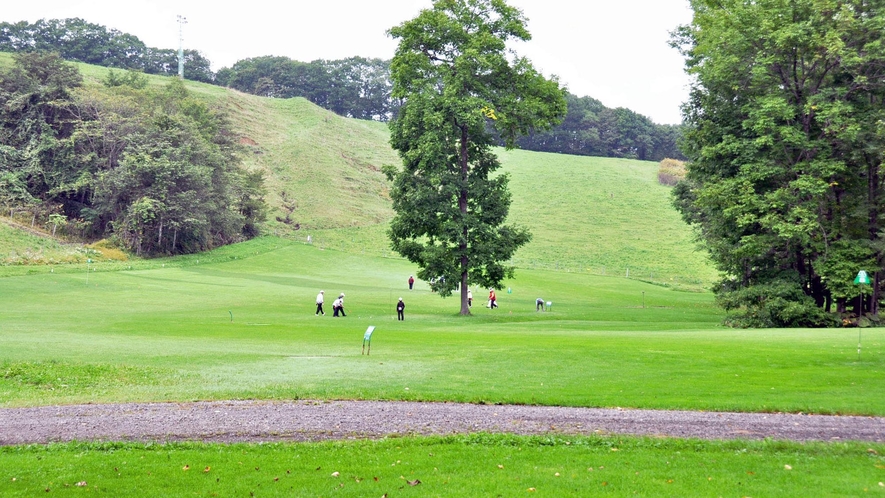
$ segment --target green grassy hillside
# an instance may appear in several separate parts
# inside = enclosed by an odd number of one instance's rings
[[[632,160],[561,155],[514,150],[501,152],[500,156],[507,172],[511,174],[511,189],[514,198],[511,213],[514,222],[530,227],[534,237],[532,242],[517,253],[514,263],[520,267],[582,271],[604,275],[625,276],[666,283],[699,283],[712,281],[715,274],[706,256],[695,248],[691,232],[670,203],[670,188],[657,183],[657,163]]]
[[[656,184],[657,163],[628,160],[500,150],[504,170],[510,174],[513,197],[511,220],[529,228],[534,235],[532,242],[517,253],[513,261],[518,267],[584,272],[603,275],[624,275],[660,283],[697,286],[712,283],[715,273],[705,256],[695,250],[689,230],[669,203],[669,188]],[[385,232],[392,213],[388,192],[389,185],[379,170],[386,164],[399,164],[399,158],[389,146],[387,126],[381,123],[343,118],[301,99],[268,99],[188,80],[186,87],[229,115],[245,149],[243,166],[265,172],[270,212],[265,232],[306,241],[308,234],[318,247],[382,256],[392,256]],[[108,72],[107,68],[77,64],[88,85],[100,85]],[[169,78],[148,75],[149,85],[165,85]],[[0,261],[14,263],[8,248],[3,248]],[[25,243],[25,247],[10,249],[18,253],[28,252],[33,244]],[[10,64],[10,56],[2,53],[0,64]],[[279,222],[288,216],[291,223]]]

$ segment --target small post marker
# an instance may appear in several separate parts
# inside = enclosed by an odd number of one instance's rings
[[[868,285],[872,283],[866,271],[860,269],[853,283],[856,285],[861,285],[860,290],[859,310],[858,319],[858,344],[857,355],[859,360],[861,352],[861,320],[863,317],[863,294],[864,294],[862,285]]]
[[[370,354],[371,342],[371,338],[373,333],[375,329],[375,326],[369,326],[366,331],[364,335],[363,342],[363,354],[368,355]]]
[[[232,312],[233,311],[229,310],[230,318],[230,322],[234,321],[233,320],[233,317]]]

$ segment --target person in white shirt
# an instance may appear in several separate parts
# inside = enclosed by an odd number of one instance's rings
[[[319,315],[320,314],[325,315],[323,308],[324,298],[324,292],[322,289],[317,296],[316,301],[317,308],[316,311],[315,315]]]

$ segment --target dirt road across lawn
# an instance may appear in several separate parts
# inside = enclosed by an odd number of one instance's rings
[[[300,401],[230,401],[179,403],[144,403],[54,406],[0,409],[0,445],[77,441],[196,441],[219,442],[306,441],[337,439],[376,438],[392,435],[439,435],[484,432],[524,434],[614,434],[713,439],[771,439],[802,441],[855,441],[885,442],[885,417],[832,416],[793,414],[737,413],[611,409],[444,403],[361,401]]]

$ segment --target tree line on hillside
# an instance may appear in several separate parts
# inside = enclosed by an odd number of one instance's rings
[[[162,89],[147,89],[142,76],[108,77],[106,89],[82,87],[79,71],[55,53],[23,52],[16,54],[14,66],[0,72],[0,202],[7,210],[28,209],[34,217],[59,223],[85,239],[112,238],[122,246],[142,255],[194,253],[257,235],[257,227],[265,216],[263,179],[260,174],[248,173],[239,167],[239,145],[224,116],[188,94],[181,80],[173,79]]]
[[[685,150],[690,160],[685,181],[676,186],[676,205],[686,220],[696,226],[714,261],[725,276],[716,290],[719,301],[729,311],[732,323],[742,326],[822,326],[843,323],[862,325],[877,321],[885,277],[885,176],[882,171],[885,148],[885,16],[881,2],[795,0],[790,2],[727,0],[716,2],[693,0],[694,21],[678,30],[672,42],[683,50],[688,70],[695,78],[686,112]],[[854,280],[861,270],[869,272],[870,285]]]
[[[217,84],[252,94],[277,98],[304,97],[317,105],[343,116],[369,120],[388,121],[397,109],[391,95],[389,62],[378,59],[355,57],[339,60],[317,60],[310,62],[299,62],[286,57],[265,56],[240,60],[231,67],[220,69],[216,75]]]
[[[174,75],[178,73],[178,50],[148,47],[136,36],[85,21],[79,18],[41,20],[32,24],[25,21],[14,23],[0,22],[0,52],[43,51],[59,53],[63,59],[108,67],[136,70],[149,74]],[[210,83],[214,81],[215,76],[210,67],[210,61],[194,50],[184,50],[185,66],[188,79]]]
[[[303,97],[320,106],[347,117],[388,121],[397,113],[401,102],[391,95],[390,62],[381,60],[356,57],[335,61],[319,60],[306,63],[284,57],[264,56],[239,61],[230,68],[223,68],[217,72],[216,83],[248,93],[270,97]],[[549,130],[538,130],[517,140],[518,147],[528,150],[577,155],[632,158],[643,160],[659,161],[665,158],[684,158],[676,145],[682,133],[679,125],[657,125],[648,118],[625,108],[609,109],[596,99],[567,94],[567,115],[561,124]]]
[[[286,57],[266,56],[244,59],[213,74],[208,60],[196,51],[185,50],[185,78],[225,86],[256,95],[279,98],[303,97],[320,106],[346,117],[387,121],[395,115],[400,104],[391,94],[390,61],[357,57],[335,60],[296,61]],[[608,109],[596,99],[568,94],[568,114],[561,124],[550,130],[538,131],[519,139],[516,145],[527,150],[579,155],[632,158],[657,161],[667,158],[684,159],[676,144],[681,136],[681,126],[655,124],[648,118],[625,108]],[[0,51],[47,50],[59,52],[64,59],[110,67],[137,70],[150,74],[177,75],[177,51],[147,47],[137,37],[75,18],[60,20],[41,20],[36,22],[0,23]]]

